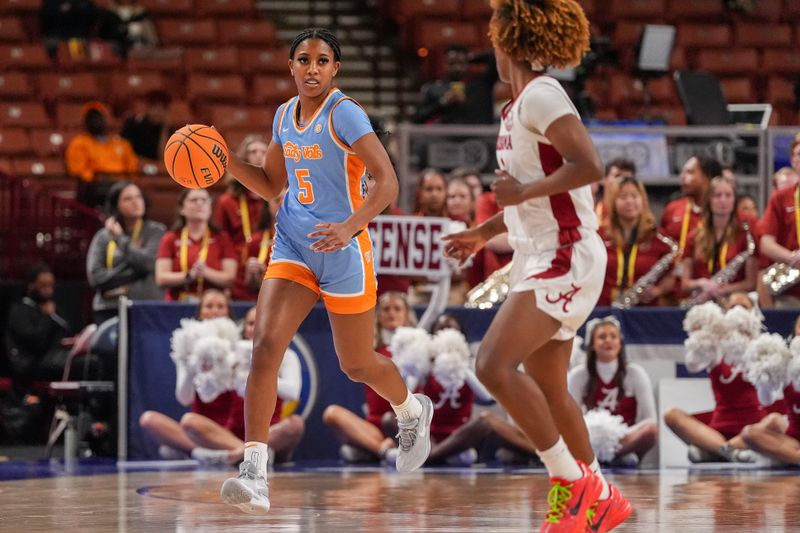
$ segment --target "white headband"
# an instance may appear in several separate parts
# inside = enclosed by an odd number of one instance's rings
[[[613,324],[621,333],[621,325],[618,319],[612,315],[608,315],[610,316],[595,318],[589,321],[586,326],[585,339],[584,344],[587,349],[591,347],[591,342],[594,330],[598,326],[608,324]]]

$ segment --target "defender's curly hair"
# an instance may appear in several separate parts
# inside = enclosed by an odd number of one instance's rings
[[[490,24],[489,36],[494,46],[502,50],[514,60],[530,63],[537,62],[545,66],[560,68],[575,66],[580,63],[582,57],[589,49],[589,22],[581,6],[574,0],[491,0],[491,5],[494,11]]]

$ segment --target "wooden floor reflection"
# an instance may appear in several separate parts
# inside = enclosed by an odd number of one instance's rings
[[[536,530],[544,515],[546,479],[542,473],[525,471],[485,473],[462,471],[401,475],[388,471],[329,471],[321,472],[278,472],[271,477],[272,509],[268,516],[252,518],[218,502],[218,489],[228,472],[190,471],[135,472],[105,475],[0,482],[0,532],[147,532],[243,531],[352,533],[361,532],[519,532]],[[659,472],[608,476],[622,488],[634,505],[635,513],[619,531],[676,532],[735,531],[800,531],[800,479],[797,472],[693,472],[670,470]]]

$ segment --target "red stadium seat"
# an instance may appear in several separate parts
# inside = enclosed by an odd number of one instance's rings
[[[768,73],[785,74],[800,74],[800,55],[796,49],[765,49],[763,55],[763,70]]]
[[[759,56],[757,51],[753,49],[732,49],[728,50],[703,50],[699,51],[696,60],[697,69],[706,70],[719,75],[740,74],[749,74],[755,72],[759,66]]]
[[[249,128],[253,130],[262,131],[266,129],[271,129],[275,110],[263,105],[254,107],[240,106],[215,106],[211,111],[212,123],[217,127],[226,131],[229,129],[242,129]]]
[[[167,86],[163,76],[161,74],[152,72],[138,72],[136,73],[114,73],[111,77],[111,94],[115,99],[122,100],[126,100],[130,98],[141,97],[154,90],[164,90]]]
[[[682,46],[699,48],[722,47],[729,47],[731,44],[731,37],[732,33],[729,25],[723,23],[717,24],[695,23],[681,23],[677,29],[677,43]]]
[[[61,156],[66,148],[67,142],[79,132],[79,130],[69,129],[56,129],[49,128],[45,129],[34,129],[30,130],[30,136],[33,149],[39,157],[46,157]]]
[[[670,16],[678,20],[685,19],[708,20],[717,20],[721,19],[725,12],[724,3],[717,0],[670,0],[669,11]]]
[[[0,14],[14,14],[27,13],[34,14],[38,13],[41,7],[41,0],[3,0],[0,4]]]
[[[578,0],[578,2],[583,8],[587,16],[591,18],[595,13],[597,11],[596,6],[596,0]]]
[[[795,91],[793,82],[782,77],[776,76],[771,76],[768,80],[766,88],[765,100],[774,105],[791,104],[795,104]]]
[[[688,66],[688,61],[686,56],[686,52],[684,48],[679,46],[675,46],[671,57],[670,64],[670,69],[674,71],[675,70],[686,70]]]
[[[44,47],[38,44],[22,44],[18,45],[0,45],[0,71],[21,70],[43,70],[53,68],[53,63],[46,54]]]
[[[164,46],[181,46],[202,45],[206,46],[217,41],[217,31],[215,22],[212,20],[207,20],[197,19],[193,20],[183,19],[165,19],[156,21],[159,38]]]
[[[750,17],[772,21],[776,21],[780,19],[784,8],[784,0],[759,0],[754,3],[755,8],[752,13],[747,14]],[[794,0],[789,0],[785,3],[791,4]]]
[[[609,0],[610,14],[615,19],[621,18],[656,19],[662,18],[666,13],[666,0]]]
[[[76,100],[84,101],[94,99],[101,95],[96,78],[93,74],[85,73],[76,73],[74,74],[40,74],[39,79],[40,95],[45,98]]]
[[[607,121],[607,122],[619,120],[619,116],[615,108],[598,108],[594,114],[594,118],[601,121]]]
[[[612,105],[616,107],[627,103],[636,102],[641,102],[643,99],[643,93],[641,89],[641,85],[637,83],[634,79],[626,74],[619,73],[609,77],[609,100]]]
[[[287,48],[240,48],[238,64],[241,69],[244,73],[258,73],[262,72],[275,73],[287,73],[289,53]]]
[[[431,50],[442,48],[455,44],[467,46],[467,47],[474,46],[480,42],[479,32],[475,24],[457,22],[435,21],[427,20],[421,22],[415,31],[417,32],[416,45],[419,47],[424,47]]]
[[[32,89],[28,74],[19,72],[8,72],[0,74],[0,99],[24,99],[32,96]]]
[[[427,18],[436,17],[457,21],[460,9],[459,0],[404,0],[401,2],[397,2],[394,11],[396,20],[408,20],[412,18],[419,17]]]
[[[181,100],[171,101],[168,111],[168,124],[176,129],[188,124],[198,122],[188,103]]]
[[[609,98],[608,93],[609,87],[608,78],[605,76],[591,76],[586,81],[585,89],[586,91],[592,99],[597,108],[607,108],[609,105]]]
[[[189,72],[239,72],[237,48],[231,47],[225,48],[197,49],[187,49],[185,56],[184,65]]]
[[[679,101],[674,81],[669,75],[649,81],[647,88],[653,102],[660,104],[676,105]]]
[[[16,158],[12,160],[12,171],[16,174],[22,176],[66,176],[66,168],[63,159],[55,156],[50,158]]]
[[[770,24],[738,22],[735,27],[736,31],[736,45],[741,46],[768,47],[792,46],[792,27],[788,24]]]
[[[156,18],[161,15],[170,16],[174,17],[183,15],[188,16],[194,15],[194,4],[193,0],[140,0],[142,4],[149,10],[151,14],[156,15]]]
[[[618,47],[636,45],[640,42],[643,27],[643,23],[627,21],[619,21],[616,25],[614,35],[614,44]]]
[[[85,55],[73,55],[67,42],[60,43],[58,48],[57,55],[59,65],[64,68],[70,70],[82,70],[115,69],[120,67],[122,61],[109,43],[101,41],[91,41],[85,49]]]
[[[25,30],[21,19],[16,17],[2,17],[0,20],[0,41],[4,42],[23,43],[28,41],[28,36]]]
[[[737,77],[735,78],[722,78],[721,82],[724,95],[728,103],[753,103],[757,100],[751,79],[747,77]]]
[[[193,74],[189,76],[187,87],[187,92],[189,100],[202,100],[206,99],[211,100],[242,101],[246,94],[244,81],[242,77],[238,75],[219,75],[219,76]]]
[[[32,151],[31,139],[27,130],[22,128],[3,128],[0,132],[0,156],[5,157],[17,157],[30,155]]]
[[[130,70],[135,72],[144,71],[153,71],[178,72],[183,70],[183,62],[184,52],[182,48],[176,47],[153,50],[143,49],[139,50],[135,49],[130,52],[128,60],[128,66]]]
[[[472,20],[488,20],[492,14],[491,6],[487,0],[463,0],[462,11],[462,15],[465,19]]]
[[[264,20],[256,21],[248,19],[241,20],[221,20],[219,23],[219,42],[223,44],[232,45],[257,46],[272,46],[278,43],[277,32],[274,26],[268,21]]]
[[[293,80],[286,76],[274,76],[260,75],[253,78],[253,96],[250,101],[255,104],[280,104],[297,94],[297,90]]]
[[[68,129],[83,129],[84,123],[82,114],[83,108],[85,104],[81,103],[74,103],[66,102],[59,104],[56,113],[57,123],[60,129],[64,130]],[[111,116],[110,126],[112,130],[117,126],[117,119]]]
[[[24,102],[18,103],[0,103],[0,124],[4,127],[24,127],[28,128],[37,127],[49,127],[51,123],[41,103]]]
[[[195,7],[196,13],[200,16],[236,16],[240,17],[255,14],[255,4],[254,0],[195,0]]]
[[[652,106],[649,110],[648,117],[645,118],[663,120],[668,125],[681,126],[686,125],[686,120],[683,108],[679,106]]]

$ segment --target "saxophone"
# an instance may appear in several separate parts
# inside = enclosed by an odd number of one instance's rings
[[[670,252],[657,261],[655,265],[645,274],[638,279],[631,287],[620,293],[616,300],[612,304],[612,308],[624,309],[628,309],[637,305],[645,291],[659,280],[665,271],[672,267],[672,263],[679,252],[679,246],[673,239],[656,232],[656,236],[659,240],[670,248]]]
[[[753,255],[755,248],[755,242],[753,237],[749,230],[749,224],[743,224],[743,229],[746,233],[747,243],[747,249],[734,257],[726,266],[711,277],[712,280],[720,284],[729,283],[737,274],[748,258]],[[695,291],[691,296],[682,302],[682,307],[687,308],[692,306],[698,303],[699,291]]]
[[[800,269],[791,266],[785,263],[774,263],[766,270],[762,277],[762,281],[771,295],[775,296],[782,293],[800,281]]]
[[[495,271],[484,281],[469,291],[466,296],[465,308],[489,309],[500,305],[507,297],[509,290],[509,274],[512,268],[513,260],[499,269]]]

